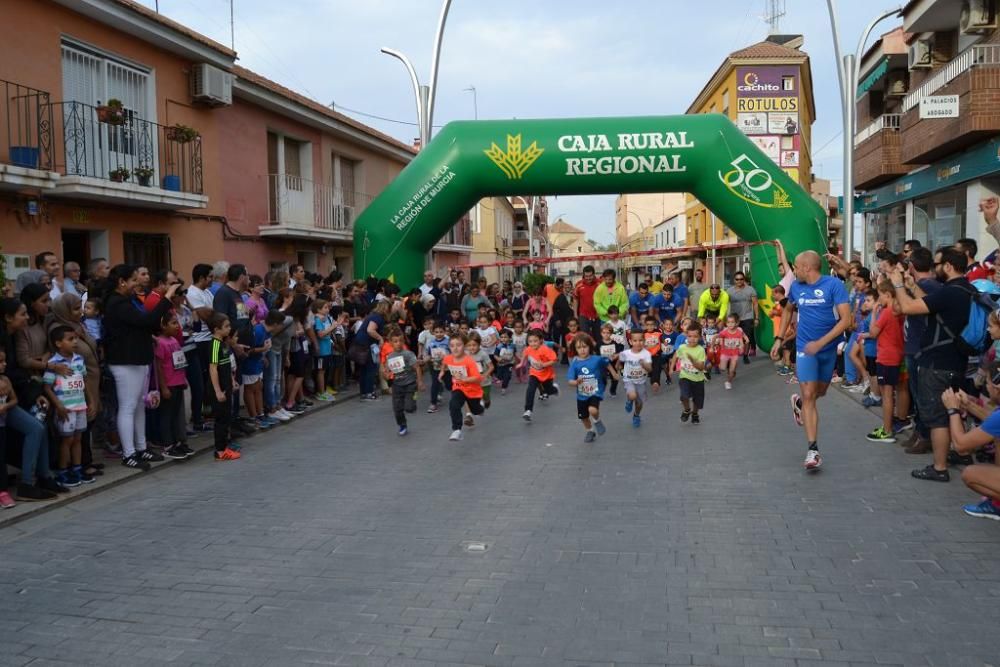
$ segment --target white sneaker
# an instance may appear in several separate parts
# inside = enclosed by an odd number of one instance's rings
[[[731,390],[732,388],[732,384],[731,382],[727,380],[724,384],[726,390]]]
[[[280,408],[278,411],[278,414],[286,418],[286,421],[293,419],[297,416],[283,408]]]
[[[272,412],[267,416],[282,422],[287,422],[290,418],[284,414],[280,410],[276,410]]]
[[[805,470],[813,470],[817,469],[821,466],[822,462],[819,452],[816,450],[808,450],[804,463]]]
[[[448,441],[461,441],[463,438],[463,434],[462,430],[454,430],[451,434]]]
[[[526,410],[523,414],[523,419],[526,421],[530,422],[532,419],[532,411],[530,410]]]

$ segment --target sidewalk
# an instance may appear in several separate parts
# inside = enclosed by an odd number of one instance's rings
[[[147,472],[125,468],[118,464],[118,458],[106,458],[103,454],[104,450],[95,451],[95,462],[105,463],[104,475],[96,477],[96,482],[71,489],[69,494],[60,494],[56,500],[34,502],[18,500],[14,508],[0,511],[0,530],[31,517],[62,507],[97,493],[109,490],[131,481],[167,470],[184,467],[187,462],[205,455],[210,455],[214,449],[212,433],[201,433],[189,439],[188,446],[195,450],[195,454],[188,459],[177,461],[168,459],[162,462],[151,464],[152,468]],[[255,446],[267,443],[270,437],[278,434],[285,425],[298,422],[305,418],[332,407],[350,402],[359,397],[357,385],[353,383],[348,390],[339,394],[334,402],[317,402],[301,416],[265,431],[259,431],[249,436],[240,437],[241,442],[252,441]]]

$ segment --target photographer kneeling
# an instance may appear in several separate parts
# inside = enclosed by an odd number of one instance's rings
[[[950,388],[942,393],[942,402],[947,410],[951,437],[958,454],[971,454],[977,449],[1000,437],[1000,407],[993,409],[981,405],[963,391]],[[970,516],[1000,520],[1000,464],[978,464],[967,466],[963,471],[962,480],[971,489],[985,497],[980,503],[965,505],[962,510]],[[1000,404],[1000,363],[994,363],[989,369],[986,385],[990,400],[995,404]],[[980,426],[966,432],[961,412],[967,412],[982,422]]]

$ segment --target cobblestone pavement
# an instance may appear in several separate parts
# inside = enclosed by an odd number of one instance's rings
[[[633,430],[618,398],[604,402],[608,435],[584,445],[570,395],[538,405],[532,425],[521,421],[522,386],[496,401],[462,443],[449,443],[447,414],[426,415],[424,399],[407,438],[397,438],[387,399],[373,405],[350,403],[283,427],[278,434],[248,442],[243,461],[224,464],[201,458],[0,530],[0,665],[284,665],[288,664],[391,665],[458,663],[497,665],[694,664],[701,665],[1000,664],[996,616],[1000,587],[1000,524],[965,517],[959,506],[975,499],[956,478],[948,485],[912,480],[908,470],[926,461],[862,438],[877,420],[837,391],[821,403],[824,469],[813,476],[802,471],[803,436],[787,414],[787,387],[763,360],[753,363],[729,393],[713,381],[701,426],[679,423],[675,386],[651,400],[641,429]]]

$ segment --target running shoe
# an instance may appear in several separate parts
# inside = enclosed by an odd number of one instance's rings
[[[399,427],[398,434],[401,437],[407,435],[408,431],[407,427],[405,425]]]
[[[818,451],[810,449],[807,453],[804,463],[804,468],[807,470],[814,470],[819,468],[822,464],[822,460]]]
[[[148,471],[151,467],[149,463],[140,459],[135,455],[124,457],[121,462],[121,465],[125,467],[144,471]]]
[[[532,412],[531,410],[527,410],[523,413],[522,417],[525,421],[530,422],[532,419]]]
[[[504,396],[507,394],[507,388],[503,388],[502,386],[501,391],[501,395]]]
[[[788,376],[792,374],[792,369],[788,366],[783,366],[779,367],[778,374],[781,376]]]
[[[236,452],[240,452],[242,451],[242,447],[239,443],[235,441],[231,441],[228,447],[228,449],[230,449]]]
[[[307,407],[311,407],[314,406],[314,402],[310,400],[306,399],[302,399],[300,402]]]
[[[883,426],[879,426],[866,435],[866,439],[872,442],[895,443],[896,439],[894,434],[887,431]]]
[[[271,421],[259,415],[255,420],[257,427],[262,430],[266,430],[271,428],[275,425]]]
[[[842,376],[836,375],[834,375],[831,379],[831,383],[836,384],[843,383],[844,380]]]
[[[641,417],[638,415],[633,415],[632,419],[632,423],[633,427],[638,428],[641,426]]]
[[[96,482],[96,476],[89,474],[83,470],[78,470],[73,472],[82,484],[91,484]]]
[[[176,460],[183,460],[188,456],[178,443],[175,445],[167,448],[164,452],[163,456],[169,459]]]
[[[138,451],[136,453],[136,457],[143,461],[150,462],[162,462],[165,458],[160,454],[155,452],[148,449],[144,450]]]
[[[560,390],[560,386],[557,382],[553,382],[553,390],[552,395],[554,396],[559,394]]]
[[[876,398],[870,395],[865,397],[862,401],[862,405],[865,407],[879,407],[883,404],[881,398]]]
[[[15,507],[16,504],[12,496],[6,491],[0,491],[0,508],[5,509],[9,509]]]
[[[291,415],[287,413],[280,409],[271,412],[268,416],[269,418],[277,422],[286,422],[291,419]]]
[[[691,416],[691,412],[689,411],[683,411],[680,416],[680,420],[683,422],[687,422],[690,418]]]
[[[598,436],[603,436],[606,432],[606,428],[603,421],[594,421],[593,424],[596,432]]]
[[[848,386],[844,386],[852,393],[862,393],[868,390],[870,385],[868,381],[864,381]]]
[[[216,450],[214,457],[216,461],[233,461],[241,459],[241,453],[231,448],[227,448],[220,452]]]
[[[633,406],[633,401],[630,399],[626,399],[624,407],[625,407],[625,409],[626,413],[630,414],[632,412]]]
[[[940,471],[936,470],[932,464],[925,467],[911,471],[911,476],[917,479],[929,481],[946,482],[950,482],[950,475],[948,470]]]
[[[963,506],[963,510],[967,515],[978,518],[982,518],[994,520],[1000,520],[1000,511],[994,504],[992,500],[988,498],[984,498],[979,504],[970,504]],[[0,504],[2,504],[2,498],[3,494],[0,494]]]
[[[437,413],[439,409],[437,404],[432,404],[428,407],[427,412],[427,414],[432,414]]]
[[[909,419],[902,420],[894,419],[893,422],[893,431],[896,433],[900,433],[904,431],[914,429],[914,424],[913,420]]]
[[[185,444],[179,444],[177,447],[179,451],[184,452],[185,458],[189,458],[195,455],[196,452]]]
[[[593,443],[596,439],[596,434],[593,430],[589,430],[585,433],[584,442],[587,443]]]
[[[798,393],[792,395],[790,400],[792,408],[793,419],[798,426],[803,426],[802,413],[802,400]]]
[[[471,427],[475,425],[475,422],[472,414],[466,414],[463,422],[465,426],[467,426]]]
[[[974,459],[972,455],[967,454],[963,455],[954,450],[949,450],[947,457],[947,462],[949,466],[964,465],[974,465]]]
[[[57,493],[43,488],[39,486],[21,483],[16,486],[15,494],[18,500],[27,501],[42,501],[57,499]]]
[[[692,413],[691,418],[691,423],[694,424],[699,424],[701,423],[700,416],[698,413]]]
[[[284,407],[285,412],[293,416],[298,416],[305,413],[305,409],[300,407],[296,405],[288,406]]]
[[[454,430],[449,437],[449,441],[459,441],[463,440],[463,433],[460,429],[458,430]]]
[[[726,390],[731,390],[732,388],[732,384],[729,380],[725,381],[724,386]]]
[[[68,488],[73,488],[81,485],[81,481],[71,470],[67,470],[57,473],[56,479],[58,483]]]

